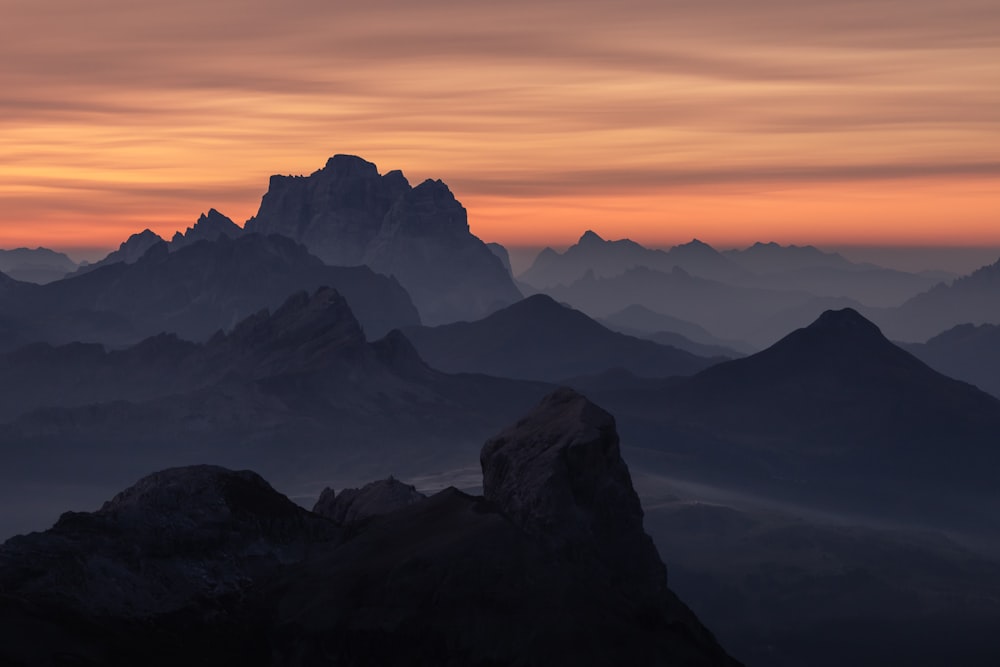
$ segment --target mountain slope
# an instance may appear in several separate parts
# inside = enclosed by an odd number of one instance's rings
[[[435,327],[411,327],[404,331],[428,364],[447,372],[476,372],[502,377],[555,381],[582,375],[596,374],[612,368],[623,368],[636,374],[649,377],[692,374],[715,362],[680,350],[611,331],[580,312],[559,304],[549,297],[540,293],[474,322],[463,322]]]
[[[992,481],[1000,471],[1000,455],[995,434],[1000,431],[1000,401],[967,384],[943,376],[885,339],[874,325],[851,309],[826,312],[810,326],[793,332],[768,349],[746,358],[723,363],[662,389],[602,396],[602,401],[620,411],[622,422],[634,424],[633,437],[669,454],[677,464],[704,474],[730,475],[730,479],[808,498],[814,495],[843,508],[914,510],[955,516],[959,509],[980,521],[998,504]]]

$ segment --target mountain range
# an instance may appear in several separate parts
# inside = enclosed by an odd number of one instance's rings
[[[191,341],[203,341],[219,330],[230,328],[243,318],[263,308],[274,308],[295,291],[327,285],[338,288],[350,301],[369,337],[380,337],[392,329],[420,322],[419,316],[407,293],[395,280],[377,274],[366,267],[328,267],[300,245],[284,237],[250,234],[234,240],[221,238],[213,242],[201,241],[170,253],[167,244],[158,241],[134,262],[115,262],[45,285],[14,283],[0,292],[0,307],[20,341],[43,341],[52,343],[97,342],[121,347],[160,333],[173,333]]]

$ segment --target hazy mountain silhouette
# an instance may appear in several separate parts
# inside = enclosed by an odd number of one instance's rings
[[[721,360],[702,358],[681,350],[611,331],[580,312],[555,302],[551,297],[539,293],[475,322],[462,322],[434,327],[410,327],[404,331],[423,358],[434,367],[449,372],[472,372],[504,377],[552,381],[596,373],[613,368],[623,368],[643,376],[689,375]]]
[[[255,474],[205,466],[170,469],[144,478],[93,513],[66,513],[51,530],[11,539],[0,548],[0,616],[8,633],[0,651],[3,661],[39,664],[55,660],[160,664],[219,662],[257,665],[368,664],[650,664],[737,665],[667,586],[666,570],[642,524],[642,510],[620,453],[614,418],[576,393],[563,389],[545,398],[531,413],[486,443],[481,452],[485,497],[468,496],[452,488],[347,527],[296,506]]]
[[[548,288],[544,291],[557,300],[569,304],[593,317],[606,317],[630,305],[640,305],[650,310],[699,325],[720,338],[746,341],[754,345],[767,345],[776,339],[757,334],[773,316],[792,307],[799,306],[815,298],[808,292],[740,287],[695,276],[677,267],[668,273],[638,266],[615,277],[600,278],[591,273],[571,285]]]
[[[927,291],[913,297],[895,309],[877,313],[877,318],[884,331],[893,339],[914,342],[924,341],[935,334],[955,326],[966,323],[981,324],[985,323],[1000,324],[1000,259],[950,283],[941,283]]]
[[[232,240],[223,236],[214,242],[201,241],[171,253],[163,241],[153,246],[138,260],[132,263],[118,262],[47,285],[0,294],[0,306],[7,315],[33,332],[25,338],[55,343],[82,341],[125,345],[162,332],[171,332],[190,340],[204,340],[218,330],[232,327],[237,321],[263,308],[274,308],[295,291],[329,285],[338,288],[347,297],[369,337],[380,337],[393,328],[418,323],[420,318],[408,296],[395,280],[378,275],[366,267],[330,267],[308,253],[304,247],[282,236],[248,235]]]
[[[795,289],[807,291],[818,296],[848,299],[875,307],[887,307],[898,306],[908,299],[938,284],[940,280],[935,274],[918,274],[882,268],[863,268],[809,267],[767,273],[748,278],[744,284],[771,289]]]
[[[0,250],[0,271],[16,280],[41,284],[60,279],[77,269],[78,265],[66,255],[43,247],[33,248],[19,248],[8,250]]]
[[[141,232],[132,235],[125,241],[121,243],[118,249],[110,253],[103,259],[93,263],[82,266],[77,270],[77,274],[86,273],[102,267],[119,263],[132,264],[139,260],[149,249],[158,244],[165,242],[163,238],[146,228]]]
[[[466,211],[442,181],[427,180],[413,188],[399,170],[380,175],[375,165],[355,156],[335,155],[324,167],[307,177],[272,176],[258,213],[245,224],[245,231],[286,235],[302,243],[326,263],[337,265],[369,265],[373,270],[396,277],[411,295],[425,322],[433,324],[480,317],[522,298],[501,260],[479,239],[469,231]]]
[[[244,229],[212,207],[207,214],[202,214],[193,226],[186,229],[184,233],[176,232],[171,241],[170,246],[172,252],[201,240],[216,241],[221,237],[236,238],[243,235]]]
[[[745,274],[743,270],[709,246],[696,239],[687,244],[678,245],[667,251],[647,248],[629,239],[611,241],[602,239],[597,233],[587,230],[576,243],[561,254],[547,247],[537,256],[531,267],[518,276],[519,280],[537,289],[569,285],[582,278],[589,272],[598,277],[613,277],[635,267],[644,267],[668,271],[678,266],[695,275],[717,279],[736,279]]]
[[[848,260],[838,253],[826,252],[810,245],[802,246],[793,245],[783,246],[774,242],[758,242],[747,248],[724,251],[722,254],[747,270],[756,274],[766,274],[807,269],[830,268],[860,271],[878,268],[867,264],[857,264]]]
[[[970,521],[983,521],[997,501],[992,481],[1000,470],[1000,451],[996,446],[996,433],[1000,432],[1000,401],[967,384],[945,377],[884,338],[876,326],[851,309],[827,312],[808,327],[793,332],[768,349],[745,358],[719,364],[692,377],[657,390],[610,393],[601,399],[621,413],[621,422],[632,424],[634,439],[668,452],[676,464],[703,473],[725,475],[808,497],[813,496],[854,509],[897,511],[931,510],[954,517],[960,506]]]
[[[598,320],[613,330],[675,346],[701,356],[727,356],[736,357],[755,352],[755,348],[741,341],[719,339],[699,325],[651,310],[638,304],[633,304]],[[667,342],[673,340],[677,342]]]
[[[1000,326],[988,324],[977,325],[964,324],[952,328],[933,337],[923,344],[904,344],[903,347],[939,372],[972,384],[1000,399]]]

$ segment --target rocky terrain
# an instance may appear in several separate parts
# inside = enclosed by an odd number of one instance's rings
[[[254,473],[207,466],[170,469],[144,478],[93,513],[66,513],[50,530],[11,539],[0,548],[0,616],[6,630],[0,660],[6,664],[163,664],[221,662],[253,665],[378,664],[546,665],[561,662],[588,665],[737,665],[667,586],[666,571],[642,525],[642,511],[621,455],[613,418],[579,394],[561,389],[483,447],[484,498],[452,490],[386,507],[386,514],[342,522],[298,508]]]

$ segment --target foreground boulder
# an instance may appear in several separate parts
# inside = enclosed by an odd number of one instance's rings
[[[9,639],[0,646],[0,664],[167,664],[219,662],[250,665],[387,664],[430,665],[735,665],[696,618],[666,587],[665,570],[642,527],[642,516],[610,415],[572,391],[560,390],[482,449],[486,497],[471,496],[452,488],[422,500],[414,489],[390,479],[347,493],[340,508],[332,491],[316,507],[338,521],[300,509],[254,474],[204,466],[168,470],[145,478],[94,513],[68,513],[49,531],[11,539],[0,550],[0,618]]]

